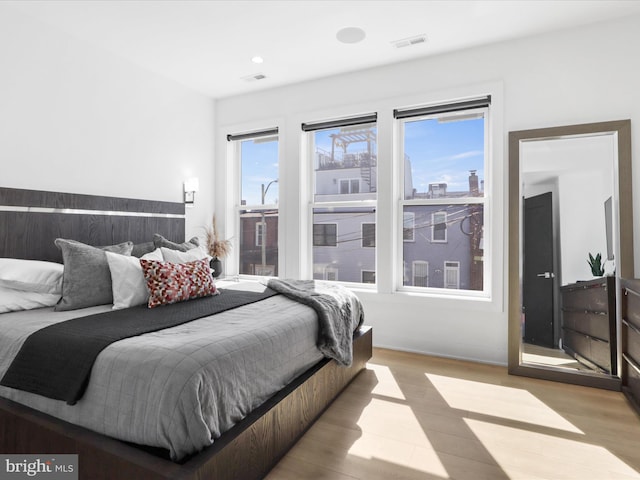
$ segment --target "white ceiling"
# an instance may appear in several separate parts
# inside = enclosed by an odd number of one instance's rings
[[[46,0],[17,1],[9,0],[2,3],[107,50],[134,63],[212,97],[218,98],[430,55],[632,15],[640,14],[640,1],[612,0],[444,1],[388,1],[352,0],[347,1],[261,0],[198,0],[114,0],[72,1]],[[343,27],[359,27],[365,30],[366,38],[358,44],[344,44],[337,41],[336,32]],[[426,33],[427,43],[396,49],[390,42]],[[242,78],[259,73],[266,75],[264,80],[248,82]],[[253,64],[250,59],[257,54],[265,59],[262,65]]]

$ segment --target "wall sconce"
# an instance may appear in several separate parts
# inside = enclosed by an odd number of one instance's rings
[[[190,206],[194,205],[195,198],[195,194],[199,189],[199,182],[198,178],[189,178],[184,181],[184,201],[185,205]]]

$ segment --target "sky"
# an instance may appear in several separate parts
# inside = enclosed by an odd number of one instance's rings
[[[241,150],[241,167],[242,171],[241,198],[246,201],[246,205],[262,205],[261,192],[261,185],[264,184],[265,190],[271,181],[279,179],[278,156],[278,143],[276,140],[268,141],[261,141],[259,138],[257,141],[249,140],[242,141]],[[271,183],[265,196],[265,205],[273,205],[278,203],[279,187],[279,183]]]
[[[405,121],[405,152],[409,157],[412,169],[413,187],[419,192],[427,192],[429,183],[447,183],[448,192],[469,191],[468,179],[470,170],[476,170],[480,181],[484,181],[484,118],[474,118],[460,121],[439,122],[435,119],[409,120]],[[278,178],[278,141],[243,140],[241,153],[242,163],[242,198],[249,205],[261,205],[261,184],[267,185]],[[316,147],[331,152],[330,134],[335,133],[340,129],[333,129],[315,132]],[[268,189],[264,203],[268,205],[278,204],[279,183],[272,183]],[[366,143],[359,143],[350,145],[349,152],[366,151]]]
[[[405,152],[409,157],[412,166],[413,186],[418,192],[427,192],[429,183],[447,183],[448,192],[459,191],[469,191],[468,179],[470,170],[476,170],[480,182],[484,180],[484,118],[479,118],[459,121],[439,122],[434,119],[407,121],[405,125]]]

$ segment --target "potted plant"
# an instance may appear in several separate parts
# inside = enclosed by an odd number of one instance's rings
[[[210,265],[213,271],[212,276],[217,277],[222,273],[222,264],[221,260],[230,253],[232,246],[231,241],[227,239],[221,239],[217,227],[215,214],[214,213],[211,226],[206,229],[206,247],[209,254],[212,258]]]
[[[597,253],[595,257],[589,252],[589,258],[588,263],[591,269],[592,273],[595,277],[600,277],[604,275],[604,265],[607,261],[602,262],[602,258],[600,253]]]

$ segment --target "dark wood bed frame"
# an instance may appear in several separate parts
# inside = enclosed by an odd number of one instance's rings
[[[9,400],[0,398],[0,454],[79,454],[79,478],[90,480],[134,479],[199,480],[262,479],[295,443],[358,373],[364,369],[372,354],[372,331],[370,327],[362,327],[354,334],[354,357],[351,367],[342,367],[332,360],[323,360],[275,395],[204,450],[179,464],[155,454],[148,449],[123,442],[69,423]],[[139,243],[148,241],[154,232],[176,242],[184,241],[184,204],[178,203],[0,188],[0,257],[62,261],[52,241],[58,237],[69,238],[95,245],[114,244],[129,240]]]

